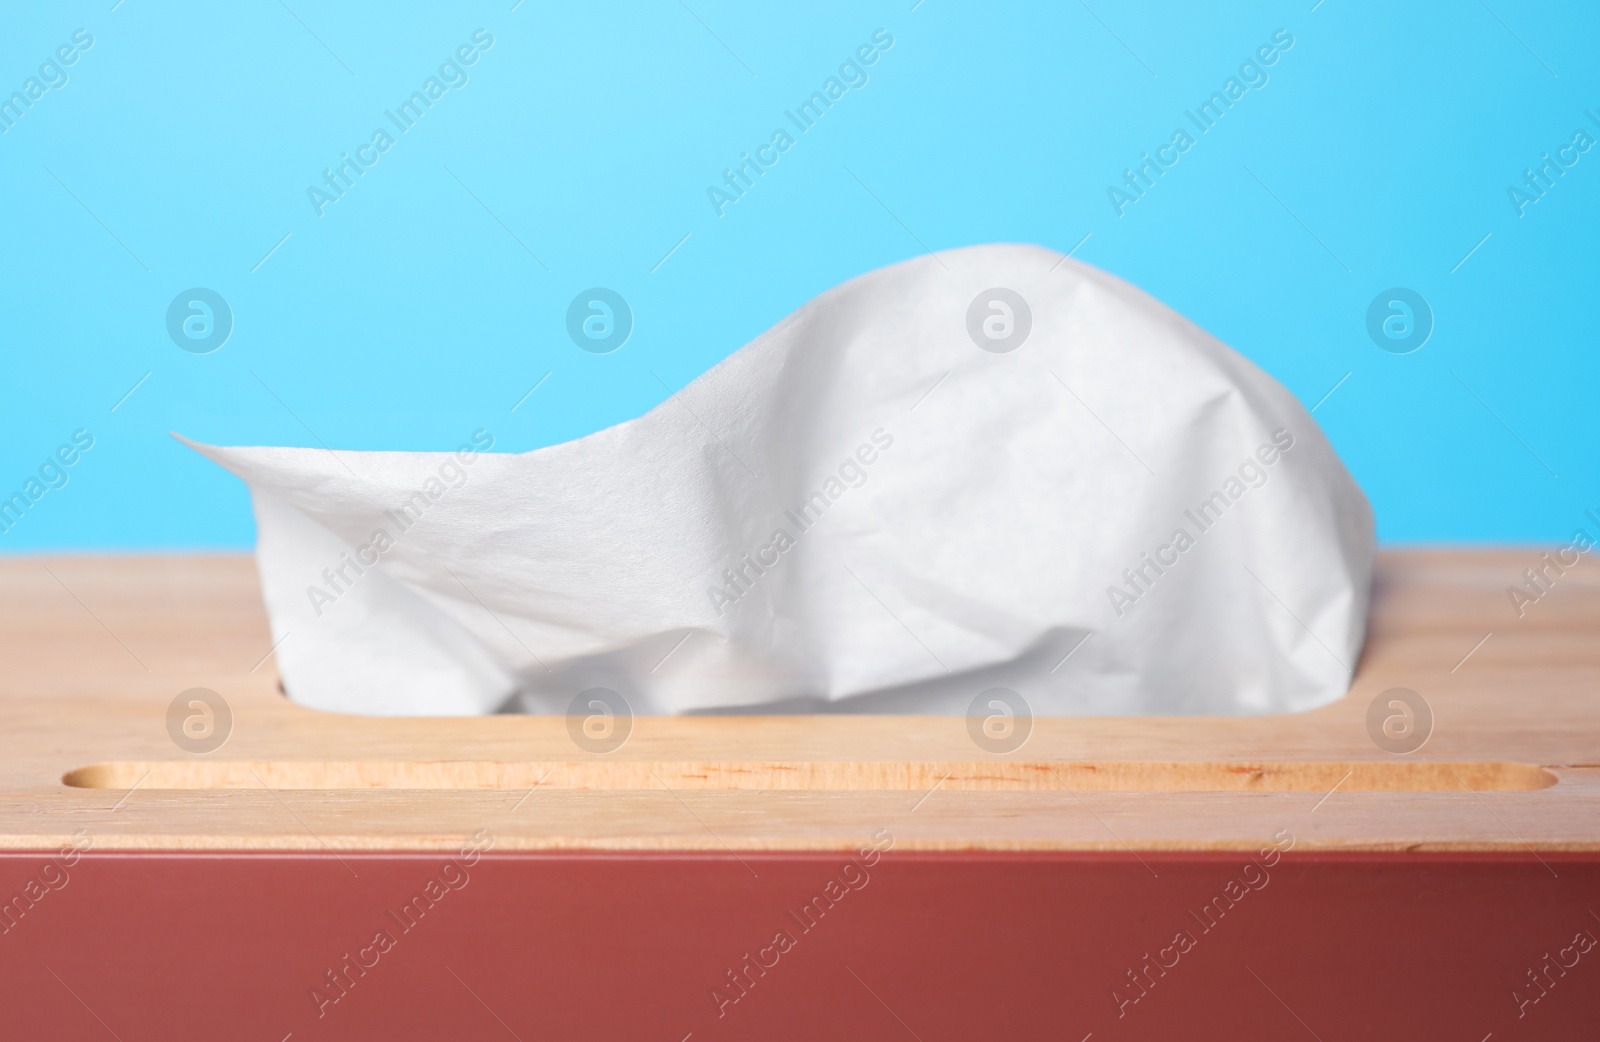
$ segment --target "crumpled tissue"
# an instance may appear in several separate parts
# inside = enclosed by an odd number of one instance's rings
[[[1040,247],[993,245],[939,252],[865,274],[820,295],[642,416],[563,444],[517,454],[489,452],[494,436],[482,429],[447,453],[193,445],[249,483],[258,525],[257,558],[280,671],[290,698],[312,707],[364,714],[564,713],[582,691],[609,688],[639,715],[700,711],[965,713],[978,695],[1004,687],[1034,714],[1235,714],[1305,710],[1343,695],[1363,640],[1375,539],[1367,501],[1305,407],[1258,367],[1153,298],[1104,272]]]

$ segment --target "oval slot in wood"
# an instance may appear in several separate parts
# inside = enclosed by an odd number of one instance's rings
[[[1436,792],[1537,790],[1555,784],[1555,776],[1538,766],[1511,762],[1353,761],[1269,762],[1002,761],[998,762],[831,761],[659,761],[594,759],[582,761],[288,761],[121,760],[88,765],[65,774],[65,785],[82,788],[159,790],[236,789],[350,790],[365,789],[433,790],[545,788],[567,790],[852,790],[925,791],[935,788],[969,791],[1295,792]]]

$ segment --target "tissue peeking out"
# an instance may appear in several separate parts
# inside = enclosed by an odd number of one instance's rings
[[[642,417],[567,443],[523,454],[494,454],[486,431],[453,453],[330,452],[320,449],[195,447],[250,483],[259,525],[258,563],[288,695],[309,706],[354,713],[444,715],[516,711],[564,713],[580,693],[609,688],[640,714],[726,709],[965,713],[976,695],[1001,687],[1020,694],[1035,714],[1254,713],[1307,709],[1343,695],[1363,640],[1374,542],[1370,507],[1307,411],[1267,374],[1169,309],[1108,274],[1033,246],[981,246],[926,256],[864,275],[819,296]]]

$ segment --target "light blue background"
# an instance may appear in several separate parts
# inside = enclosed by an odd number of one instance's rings
[[[1563,542],[1599,503],[1595,369],[1600,150],[1591,151],[1520,217],[1506,189],[1600,112],[1600,13],[1592,4],[1493,0],[1399,6],[1366,0],[1141,5],[1118,0],[1024,5],[903,0],[776,7],[704,0],[558,5],[537,1],[330,11],[302,0],[179,5],[105,1],[5,9],[0,37],[0,95],[16,89],[79,26],[96,38],[69,76],[0,138],[4,311],[0,332],[0,496],[16,489],[74,428],[89,427],[97,444],[0,542],[0,550],[248,547],[254,535],[244,486],[167,437],[174,429],[204,441],[444,450],[486,426],[506,451],[558,443],[642,413],[813,295],[854,275],[933,249],[992,241],[1031,241],[1070,251],[1143,287],[1261,364],[1310,406],[1350,374],[1315,413],[1373,502],[1384,542]],[[480,26],[496,37],[463,88],[447,95],[320,219],[305,192]],[[881,26],[896,42],[854,90],[719,219],[705,192]],[[1106,191],[1281,26],[1297,41],[1252,92],[1120,218]],[[1365,332],[1367,303],[1388,286],[1413,287],[1431,302],[1437,324],[1425,348],[1406,356],[1382,352]],[[629,343],[609,356],[576,349],[563,324],[572,295],[597,284],[621,291],[637,315]],[[230,300],[237,324],[226,346],[207,356],[179,351],[164,329],[168,302],[190,286],[212,287]]]

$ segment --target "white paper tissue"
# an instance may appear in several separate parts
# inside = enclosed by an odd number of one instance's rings
[[[766,710],[964,713],[977,693],[999,685],[1021,693],[1036,714],[1256,713],[1308,709],[1342,695],[1363,640],[1374,539],[1370,507],[1306,409],[1260,369],[1159,302],[1103,272],[1039,247],[1000,245],[945,251],[872,272],[822,294],[641,417],[564,444],[519,454],[490,453],[487,430],[451,453],[329,451],[318,448],[194,446],[250,483],[259,527],[258,561],[282,678],[295,701],[354,714],[565,713],[577,692],[599,686],[621,693],[639,715],[759,706]]]

